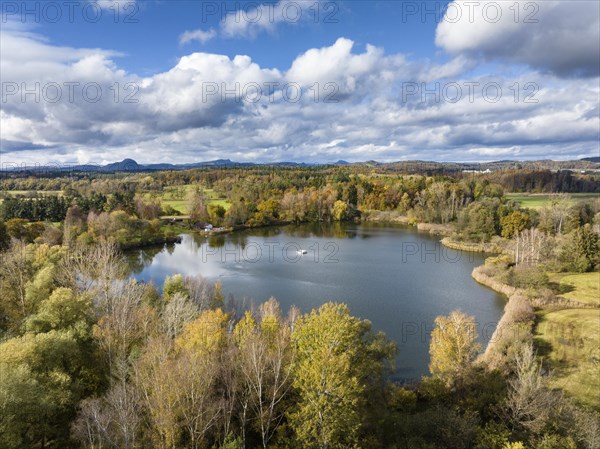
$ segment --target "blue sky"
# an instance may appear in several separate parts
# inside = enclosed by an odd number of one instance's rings
[[[569,159],[599,155],[599,7],[597,2],[465,2],[280,0],[265,2],[221,1],[81,0],[72,2],[2,2],[0,70],[2,89],[0,120],[0,154],[2,164],[110,162],[129,156],[141,162],[188,162],[221,158],[256,162],[285,161],[330,162],[338,159],[391,161],[417,159],[448,161],[478,161],[504,159]]]
[[[278,1],[263,2],[261,8],[253,8],[258,2],[231,1],[167,0],[162,1],[144,0],[136,3],[126,1],[99,12],[95,9],[73,5],[73,20],[69,20],[68,8],[62,8],[62,20],[53,21],[53,9],[40,9],[35,29],[57,45],[108,48],[123,52],[127,56],[119,60],[119,65],[130,71],[142,74],[151,74],[158,70],[168,70],[183,56],[195,51],[223,54],[233,57],[238,54],[249,54],[259,65],[284,69],[289,66],[295,57],[309,48],[317,48],[329,45],[341,36],[354,40],[359,48],[368,43],[385,48],[389,53],[405,53],[428,57],[440,56],[433,39],[438,21],[431,13],[423,20],[420,12],[413,12],[410,6],[398,6],[401,2],[353,1],[340,2],[311,0],[297,19],[296,1],[280,13],[273,10]],[[179,37],[185,30],[218,29],[221,18],[238,8],[243,12],[239,20],[258,20],[259,15],[266,16],[271,12],[273,21],[285,17],[285,23],[271,32],[262,32],[251,38],[237,37],[213,39],[203,44],[197,41],[184,45],[179,44]],[[431,11],[438,11],[438,19],[448,1],[432,2]],[[87,18],[93,19],[98,14],[98,21],[93,23],[82,19]],[[5,17],[14,18],[21,15],[7,13]],[[34,14],[26,19],[34,19]]]

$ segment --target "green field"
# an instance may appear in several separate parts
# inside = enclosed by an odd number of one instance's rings
[[[541,320],[537,328],[537,336],[539,345],[548,350],[548,356],[553,368],[553,375],[549,384],[553,387],[563,389],[578,402],[595,408],[600,409],[600,355],[600,309],[571,309],[547,313],[541,316]]]
[[[60,191],[47,191],[43,190],[37,191],[13,190],[10,191],[6,190],[0,190],[0,205],[4,200],[3,196],[13,196],[21,195],[34,197],[55,195],[53,196],[62,196],[64,192]]]
[[[554,286],[559,296],[585,304],[595,305],[596,307],[600,306],[600,273],[596,272],[590,273],[578,273],[574,274],[568,273],[549,273],[550,281]]]
[[[180,186],[173,186],[165,187],[164,192],[158,194],[148,193],[144,194],[144,199],[149,199],[158,198],[160,201],[163,208],[169,206],[183,214],[188,214],[188,196],[190,191],[191,191],[198,186],[193,185],[184,185]],[[220,205],[228,210],[231,204],[225,199],[219,198],[219,194],[212,189],[204,189],[203,192],[209,199],[209,204],[213,204]]]
[[[38,190],[40,191],[32,190],[1,190],[0,193],[5,194],[11,195],[9,196],[26,195],[30,194],[33,196],[37,196],[56,195],[60,196],[64,193],[62,191],[54,190]]]
[[[144,200],[159,199],[162,207],[170,206],[184,215],[188,213],[188,193],[197,186],[191,185],[183,185],[181,186],[173,186],[165,187],[164,192],[160,193],[156,193],[148,192],[143,194]],[[60,196],[63,195],[63,191],[38,191],[12,190],[10,191],[0,191],[0,194],[15,196],[19,195],[42,196],[56,195]],[[209,199],[209,204],[221,205],[227,211],[232,204],[225,199],[219,198],[219,194],[212,189],[204,189],[204,193]],[[0,195],[0,204],[3,200]]]
[[[537,328],[538,346],[551,363],[553,374],[550,384],[553,387],[562,389],[580,403],[600,409],[600,350],[600,307],[600,276],[600,272],[590,273],[549,273],[550,284],[559,296],[584,304],[597,307],[584,309],[579,308],[541,313]]]
[[[33,190],[0,190],[0,202],[3,201],[3,196],[11,196],[13,197],[19,195],[35,197],[46,196],[63,196],[63,191],[47,190],[41,190],[37,191]]]
[[[510,200],[518,201],[523,208],[539,209],[551,205],[552,201],[556,198],[556,195],[548,194],[534,194],[514,193],[510,193],[505,195]],[[599,198],[600,198],[600,194],[596,193],[579,193],[575,194],[569,194],[568,204],[573,205],[581,201],[591,202]]]

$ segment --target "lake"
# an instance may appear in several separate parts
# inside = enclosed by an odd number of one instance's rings
[[[256,229],[222,235],[206,236],[198,234],[183,235],[182,243],[129,252],[133,275],[137,280],[151,281],[160,286],[167,275],[178,273],[185,275],[200,275],[214,281],[221,280],[226,298],[230,295],[258,304],[273,296],[280,302],[285,312],[294,304],[304,313],[328,301],[344,302],[349,306],[351,314],[371,321],[374,330],[383,332],[398,344],[399,350],[394,379],[408,381],[416,379],[428,373],[429,339],[435,317],[458,309],[476,317],[480,342],[485,345],[491,336],[503,312],[505,301],[501,295],[476,283],[471,277],[471,270],[485,261],[483,255],[452,250],[442,246],[437,238],[406,227],[370,224],[305,224]]]

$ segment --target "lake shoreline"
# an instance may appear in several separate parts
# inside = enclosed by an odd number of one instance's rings
[[[445,247],[458,251],[479,253],[492,255],[496,255],[506,252],[500,245],[493,243],[484,243],[457,241],[452,238],[452,232],[451,225],[442,225],[431,223],[414,223],[409,217],[398,215],[392,213],[384,215],[379,213],[374,216],[367,218],[365,222],[373,222],[385,224],[402,224],[410,226],[414,228],[418,231],[440,236],[440,243]],[[472,269],[471,277],[479,284],[501,295],[506,298],[506,304],[502,315],[491,338],[480,356],[484,359],[494,352],[496,347],[496,343],[500,340],[500,335],[516,323],[509,315],[508,312],[511,300],[516,303],[517,299],[513,300],[521,291],[507,284],[502,283],[484,273],[485,263]]]
[[[391,213],[387,215],[377,214],[373,218],[364,220],[367,222],[373,222],[385,224],[404,224],[412,227],[419,231],[441,236],[440,243],[445,247],[458,251],[480,253],[494,255],[506,252],[500,245],[493,243],[462,242],[453,239],[451,235],[452,233],[449,225],[438,225],[430,223],[412,223],[409,217],[393,214]],[[490,289],[506,298],[506,303],[504,311],[491,338],[484,349],[481,356],[485,358],[495,350],[496,344],[500,339],[499,336],[507,329],[516,324],[509,316],[507,312],[510,309],[509,304],[514,297],[520,293],[519,290],[507,284],[502,283],[484,273],[485,264],[475,267],[472,271],[471,276],[477,283]],[[391,218],[389,221],[385,218]]]
[[[485,257],[476,253],[459,255],[455,250],[447,250],[439,244],[439,237],[399,223],[387,225],[376,223],[337,223],[315,223],[260,229],[255,228],[222,236],[205,236],[203,232],[185,233],[183,243],[170,250],[163,250],[155,265],[150,264],[156,252],[139,258],[133,251],[133,261],[146,260],[145,264],[138,267],[135,276],[140,281],[153,281],[160,285],[165,274],[176,271],[187,277],[200,272],[205,278],[223,281],[225,297],[230,295],[245,305],[272,296],[282,301],[282,307],[300,306],[301,310],[311,311],[326,299],[346,302],[357,316],[370,320],[376,329],[384,331],[389,337],[403,346],[401,358],[397,362],[400,369],[392,378],[405,384],[413,384],[423,375],[427,375],[429,332],[436,316],[446,315],[455,309],[470,310],[480,323],[493,323],[494,328],[503,315],[504,300],[497,293],[474,282],[471,276],[473,268],[483,263]],[[485,346],[493,330],[488,324],[488,333],[482,332],[480,341]],[[308,255],[301,257],[296,255],[296,246],[308,250]]]
[[[343,221],[342,223],[374,223],[386,225],[403,225],[420,232],[441,237],[439,243],[445,247],[458,251],[495,255],[503,253],[504,249],[493,243],[484,243],[457,241],[452,238],[452,228],[450,224],[441,224],[421,222],[415,222],[407,216],[400,215],[395,212],[378,211],[374,213],[370,211],[363,214],[360,219]],[[493,335],[483,351],[482,356],[493,350],[493,344],[497,339],[501,323],[503,328],[514,323],[508,323],[506,309],[513,295],[517,294],[517,289],[494,279],[483,273],[485,263],[474,268],[471,273],[471,277],[479,284],[505,297],[506,303],[505,310],[498,323]],[[314,223],[308,221],[299,223],[282,221],[265,225],[252,226],[242,225],[207,232],[197,229],[189,229],[188,233],[207,236],[230,234],[242,231],[265,228]]]

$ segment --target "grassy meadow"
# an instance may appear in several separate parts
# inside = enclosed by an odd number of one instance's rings
[[[543,314],[537,328],[537,337],[540,343],[540,347],[548,350],[547,356],[553,370],[550,385],[562,389],[579,403],[600,409],[600,355],[600,309],[567,309]]]
[[[575,274],[567,273],[549,273],[550,282],[553,283],[559,296],[588,305],[600,307],[600,273],[595,272],[589,273],[579,273]]]
[[[555,287],[559,296],[590,306],[590,308],[576,308],[554,311],[540,312],[536,335],[542,353],[550,363],[553,372],[551,386],[562,389],[580,403],[600,410],[600,329],[600,272],[578,274],[566,273],[550,273],[550,281]]]
[[[546,206],[550,206],[555,196],[551,194],[534,194],[514,193],[510,193],[505,195],[508,199],[516,201],[520,203],[521,207],[533,209],[540,209]],[[591,202],[599,198],[600,198],[600,195],[596,193],[577,193],[573,194],[569,194],[569,203],[573,205],[581,201]]]
[[[63,196],[63,191],[51,190],[0,190],[0,203],[3,201],[3,197],[8,196],[14,197],[20,195],[33,197],[48,196]]]
[[[165,187],[163,193],[148,193],[144,194],[145,199],[153,199],[158,198],[163,208],[169,206],[176,210],[182,214],[188,214],[188,199],[190,192],[198,186],[190,184],[186,185]],[[225,199],[219,198],[219,194],[212,189],[203,189],[203,192],[209,200],[209,204],[221,205],[226,210],[228,210],[231,204]]]

